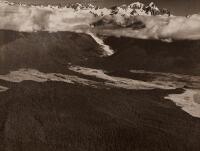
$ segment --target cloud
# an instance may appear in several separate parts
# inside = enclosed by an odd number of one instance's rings
[[[189,17],[179,16],[170,16],[172,17],[164,16],[138,16],[130,17],[127,22],[127,20],[125,19],[120,21],[123,21],[119,23],[119,20],[115,20],[113,23],[113,19],[112,17],[112,22],[113,26],[121,24],[125,24],[129,27],[127,28],[122,28],[114,30],[111,28],[101,28],[101,30],[96,30],[98,33],[106,35],[116,36],[120,37],[121,36],[137,38],[148,39],[161,39],[165,40],[182,39],[191,39],[195,40],[196,39],[200,39],[200,15],[196,14],[193,15]],[[145,25],[140,27],[143,27],[138,29],[137,30],[136,25],[138,26],[139,25],[134,23],[141,23]]]
[[[41,6],[30,6],[12,5],[2,2],[0,2],[0,21],[1,19],[0,25],[0,29],[4,29],[20,31],[32,32],[33,31],[42,31],[40,30],[49,31],[62,31],[75,30],[76,28],[81,26],[83,29],[85,26],[89,26],[90,22],[93,21],[94,18],[92,14],[85,10],[81,11],[75,11],[74,9],[65,7],[61,8],[49,6],[45,7]]]
[[[121,14],[114,15],[104,15],[104,17],[96,17],[91,13],[89,9],[76,11],[74,9],[65,7],[61,8],[50,6],[45,7],[43,6],[33,6],[11,5],[8,3],[0,2],[0,21],[0,29],[30,32],[37,31],[48,31],[52,32],[61,31],[76,31],[85,32],[92,31],[97,33],[95,34],[101,34],[111,36],[121,36],[137,38],[148,39],[157,39],[168,40],[168,41],[176,39],[200,39],[200,15],[196,14],[189,17],[179,16],[147,16],[143,15],[133,16],[119,15]],[[90,24],[99,22],[101,20],[104,24],[98,29],[99,25],[91,30]],[[96,10],[99,14],[101,11],[105,11],[105,14],[108,14],[109,10],[105,9],[100,10]],[[108,24],[110,28],[106,28]]]

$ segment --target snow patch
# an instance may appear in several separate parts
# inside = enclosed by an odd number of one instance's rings
[[[11,82],[19,83],[23,81],[27,81],[44,82],[51,81],[62,82],[74,84],[74,83],[78,83],[80,84],[93,86],[98,83],[94,81],[81,78],[80,78],[76,76],[67,75],[59,73],[44,73],[34,69],[25,69],[23,68],[16,71],[12,71],[8,74],[4,75],[0,75],[0,79],[3,80]]]
[[[172,86],[177,88],[181,88],[185,87],[193,89],[200,89],[200,76],[185,75],[181,74],[168,73],[156,72],[152,72],[140,70],[131,70],[130,72],[132,73],[149,75],[149,76],[153,78],[154,79],[150,81],[155,84],[166,85]]]
[[[195,117],[200,117],[200,76],[196,76],[177,74],[169,73],[155,72],[151,72],[140,70],[132,70],[129,72],[134,73],[138,73],[147,75],[152,77],[152,78],[149,82],[156,84],[161,85],[171,86],[175,88],[183,88],[185,91],[181,94],[169,94],[169,95],[164,98],[172,101],[178,106],[186,112]],[[187,89],[185,88],[186,86],[187,88]]]
[[[2,86],[0,86],[0,92],[3,92],[8,90],[9,88]]]
[[[96,69],[89,68],[77,66],[73,66],[69,68],[71,70],[85,75],[92,76],[105,80],[107,81],[103,83],[106,84],[104,85],[111,86],[120,88],[129,89],[134,89],[138,90],[142,89],[146,90],[151,89],[175,89],[175,88],[170,86],[164,85],[159,85],[148,82],[145,82],[137,80],[130,79],[126,78],[110,76],[105,73],[105,71]]]
[[[102,48],[104,50],[103,55],[108,56],[112,56],[110,55],[114,54],[114,50],[111,49],[110,46],[109,46],[105,44],[104,44],[103,40],[98,37],[94,34],[90,32],[87,32],[87,34],[91,36]]]
[[[176,103],[176,105],[180,107],[186,112],[195,117],[196,117],[200,118],[200,90],[190,89],[185,89],[185,92],[181,94],[171,94],[165,97],[165,99],[167,99],[171,100]]]

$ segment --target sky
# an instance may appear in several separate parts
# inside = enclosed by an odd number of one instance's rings
[[[53,5],[57,5],[59,4],[64,5],[73,2],[73,3],[77,2],[82,3],[90,3],[95,4],[101,6],[108,7],[116,5],[124,4],[128,4],[134,2],[139,1],[146,4],[146,3],[150,3],[151,1],[155,2],[158,7],[165,8],[169,9],[174,15],[185,15],[197,13],[200,13],[200,0],[134,0],[136,1],[132,0],[9,0],[7,1],[14,2],[18,2],[32,4],[41,4],[46,5],[50,4]]]

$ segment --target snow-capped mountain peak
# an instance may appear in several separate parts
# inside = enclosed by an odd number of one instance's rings
[[[111,15],[120,15],[118,14],[127,16],[140,15],[166,15],[164,14],[170,15],[170,12],[166,9],[160,9],[155,5],[156,4],[152,2],[148,5],[146,5],[142,3],[138,2],[134,2],[129,5],[124,5],[111,7]]]
[[[158,16],[165,15],[170,16],[170,12],[166,9],[159,9],[152,1],[150,4],[146,5],[142,3],[138,2],[134,2],[129,5],[125,5],[110,7],[112,8],[106,10],[110,10],[110,14],[106,15],[104,14],[102,18],[101,18],[92,25],[97,26],[106,26],[104,25],[112,26],[112,25],[116,26],[127,27],[131,27],[135,29],[145,28],[145,24],[141,21],[139,19],[139,21],[133,16],[153,16],[160,15]]]
[[[156,3],[152,2],[148,5],[151,7],[155,9],[159,9],[158,8],[155,4]]]
[[[144,7],[144,4],[139,2],[133,2],[135,3],[131,3],[129,6],[130,8],[135,9],[140,9]]]
[[[166,14],[170,16],[170,12],[166,9],[159,9],[152,1],[150,4],[146,5],[142,3],[138,2],[134,2],[128,5],[125,4],[120,6],[116,6],[109,8],[101,8],[97,6],[95,6],[89,3],[89,4],[84,5],[80,3],[68,4],[70,5],[66,6],[65,7],[69,8],[74,9],[75,13],[76,12],[84,11],[82,12],[93,14],[95,17],[100,16],[112,15],[123,16],[127,16],[146,15],[166,15]],[[5,1],[0,4],[1,5],[19,5],[24,7],[27,6],[28,8],[28,5],[12,3]],[[64,7],[58,6],[47,6],[50,8],[54,9],[64,8]],[[44,7],[42,6],[32,6],[31,4],[31,7]]]

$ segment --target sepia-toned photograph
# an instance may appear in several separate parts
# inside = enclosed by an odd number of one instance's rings
[[[0,0],[0,151],[200,151],[200,0],[63,0]]]

